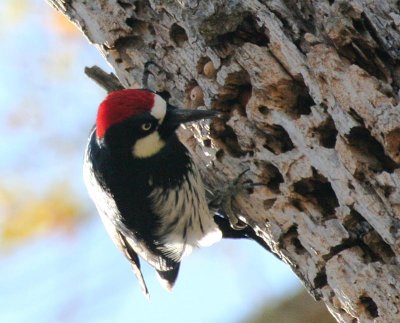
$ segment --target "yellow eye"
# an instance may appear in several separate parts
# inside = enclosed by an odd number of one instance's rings
[[[152,125],[152,124],[148,122],[149,123],[143,123],[141,127],[143,129],[141,130],[147,131],[151,129]]]

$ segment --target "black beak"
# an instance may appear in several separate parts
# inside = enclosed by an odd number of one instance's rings
[[[166,123],[170,126],[177,126],[183,123],[191,122],[200,120],[205,119],[209,119],[220,115],[220,111],[210,110],[201,110],[181,109],[169,107],[166,118]]]

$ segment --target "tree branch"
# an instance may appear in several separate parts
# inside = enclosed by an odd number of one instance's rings
[[[124,89],[117,77],[112,73],[109,74],[102,70],[100,67],[96,66],[91,66],[93,67],[85,67],[84,71],[86,75],[94,81],[100,86],[107,91],[107,93]]]

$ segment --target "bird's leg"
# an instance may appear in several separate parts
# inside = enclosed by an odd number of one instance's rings
[[[225,188],[223,192],[219,192],[222,196],[222,206],[221,204],[222,209],[226,214],[229,220],[231,228],[237,230],[244,230],[248,225],[244,223],[238,218],[233,209],[233,205],[232,204],[234,200],[236,195],[242,191],[247,190],[250,183],[249,181],[243,181],[243,175],[250,169],[246,169],[246,170],[239,174],[235,180],[228,184]]]
[[[142,87],[146,89],[150,88],[149,87],[148,82],[149,75],[152,74],[152,73],[149,68],[149,66],[153,65],[159,68],[161,67],[153,61],[149,61],[145,63],[144,68],[143,74],[142,77]]]
[[[244,178],[244,174],[250,170],[247,169],[238,175],[236,179],[229,183],[221,190],[216,190],[214,193],[214,197],[210,200],[209,205],[212,208],[220,208],[225,214],[228,218],[230,223],[231,228],[235,230],[242,230],[246,228],[247,224],[241,221],[235,213],[232,204],[237,194],[243,191],[247,191],[255,186],[264,185],[259,183],[254,183],[250,180]]]
[[[142,87],[145,89],[150,89],[149,78],[150,75],[155,76],[153,77],[158,78],[160,73],[163,71],[161,66],[156,63],[153,61],[149,61],[145,63],[142,78]],[[151,89],[154,91],[166,101],[168,102],[171,97],[170,93],[166,91],[161,91],[163,92],[156,91],[156,89]]]

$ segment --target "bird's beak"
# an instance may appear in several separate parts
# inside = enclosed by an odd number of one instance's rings
[[[220,111],[210,110],[195,110],[187,109],[169,108],[167,114],[166,119],[166,123],[171,126],[177,126],[183,123],[191,122],[200,120],[205,119],[209,119],[220,115]]]

